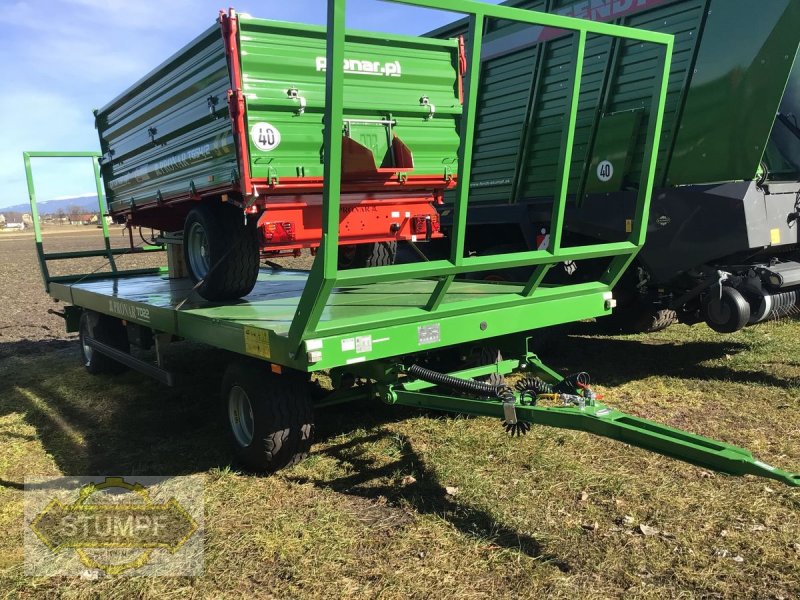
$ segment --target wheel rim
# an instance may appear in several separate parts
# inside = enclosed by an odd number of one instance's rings
[[[205,278],[210,270],[208,237],[203,226],[200,223],[196,222],[191,225],[188,234],[188,238],[183,242],[187,244],[187,252],[188,258],[192,272],[198,280]]]
[[[80,336],[80,340],[83,354],[85,361],[87,364],[91,362],[93,354],[93,349],[86,343],[85,338],[85,334]]]
[[[81,347],[84,359],[86,364],[89,364],[91,362],[93,354],[93,349],[86,342],[86,336],[88,335],[93,337],[90,323],[89,325],[88,318],[84,323],[80,335],[80,339]]]
[[[249,446],[252,442],[254,435],[254,420],[252,408],[248,395],[241,386],[235,386],[231,388],[228,400],[229,418],[231,429],[238,444],[243,447]]]

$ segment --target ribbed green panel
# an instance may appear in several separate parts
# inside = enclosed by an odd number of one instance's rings
[[[200,190],[229,182],[237,169],[227,99],[230,82],[220,27],[216,24],[97,113],[97,123],[103,156],[102,171],[110,207],[114,210],[133,201],[137,204],[154,201],[159,191],[164,197],[177,193],[187,193],[192,183]],[[217,99],[213,114],[209,107],[209,97]],[[149,130],[155,128],[154,143]]]
[[[534,110],[532,132],[528,139],[528,151],[520,193],[521,197],[551,195],[555,186],[553,175],[557,167],[565,115],[568,109],[569,69],[573,54],[571,37],[561,37],[548,43],[542,76],[540,101]],[[611,45],[611,39],[605,36],[588,36],[577,121],[569,189],[569,193],[575,193],[582,174],[582,167],[586,159],[595,111],[604,83],[603,75]],[[652,94],[654,83],[651,73],[648,92]]]
[[[673,34],[675,38],[674,52],[667,98],[656,179],[659,184],[663,183],[671,152],[670,141],[673,137],[676,127],[681,127],[677,119],[682,96],[687,75],[687,70],[691,67],[696,40],[703,13],[705,0],[684,0],[629,17],[625,24],[633,27]],[[649,93],[648,83],[643,82],[638,86],[640,74],[653,71],[659,57],[649,48],[643,48],[630,44],[626,44],[616,83],[620,86],[627,86],[624,93],[614,93],[610,111],[623,110],[639,103],[646,106],[649,101],[644,96]],[[637,180],[641,171],[640,157],[644,147],[644,132],[639,131],[634,147],[634,158],[629,173],[630,180]]]
[[[696,70],[687,98],[668,174],[669,184],[676,184],[754,179],[763,154],[792,68],[793,59],[800,43],[800,2],[796,0],[773,0],[755,3],[750,0],[712,0],[701,46],[698,53]]]
[[[345,60],[352,61],[345,71],[344,119],[393,120],[392,132],[413,152],[414,168],[407,171],[409,175],[444,175],[446,168],[452,173],[457,171],[458,121],[461,110],[457,87],[458,45],[456,40],[442,40],[350,32],[345,46]],[[259,150],[250,134],[252,177],[322,177],[322,118],[324,109],[325,73],[318,62],[325,57],[325,28],[240,17],[240,33],[243,81],[247,102],[248,133],[259,123],[267,123],[280,133],[280,143],[271,150]],[[386,125],[353,125],[352,139],[376,150],[376,166],[380,166],[387,143],[388,131]],[[420,101],[424,96],[435,108],[433,118],[426,118],[430,111]],[[299,113],[300,101],[289,97],[290,88],[305,102],[304,112]],[[365,72],[370,67],[377,72]]]
[[[507,197],[511,191],[522,130],[519,125],[525,117],[531,82],[538,49],[532,48],[521,52],[486,61],[483,68],[482,77],[483,88],[476,121],[475,157],[472,170],[471,201],[479,201],[500,196]]]
[[[774,0],[755,7],[747,0],[607,0],[592,1],[550,0],[548,10],[572,16],[590,17],[646,30],[674,34],[675,42],[655,184],[674,185],[752,178],[770,131],[772,119],[800,39],[800,1]],[[538,30],[518,23],[491,22],[487,25],[477,133],[471,199],[476,202],[512,202],[511,194],[525,118],[524,110],[531,84],[537,52],[544,52],[538,93],[528,119],[527,148],[517,198],[552,196],[562,130],[567,109],[572,40],[564,35],[537,42]],[[569,192],[598,187],[593,170],[588,168],[588,181],[582,182],[584,164],[598,158],[592,154],[599,144],[597,114],[610,115],[623,111],[640,111],[643,124],[649,116],[650,101],[661,50],[655,45],[622,40],[617,57],[613,58],[611,38],[588,35],[577,120]],[[631,159],[621,180],[621,188],[634,187],[640,178],[646,131],[640,127],[626,151]],[[466,32],[464,20],[430,33],[438,38]],[[534,10],[545,10],[544,0],[511,0],[503,4]],[[734,25],[739,34],[727,35]],[[706,23],[706,6],[712,6]]]

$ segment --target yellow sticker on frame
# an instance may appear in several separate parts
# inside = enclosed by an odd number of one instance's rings
[[[263,329],[245,326],[244,331],[245,352],[248,354],[265,358],[270,358],[270,351],[269,332]]]
[[[770,234],[771,244],[776,245],[781,244],[781,233],[780,228],[774,228],[770,230]]]

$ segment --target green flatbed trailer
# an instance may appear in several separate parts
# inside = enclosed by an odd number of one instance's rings
[[[163,269],[120,271],[114,257],[130,249],[112,249],[104,224],[105,248],[94,252],[46,253],[38,220],[31,160],[50,156],[90,158],[98,175],[98,153],[24,153],[39,258],[46,289],[55,299],[67,303],[64,314],[68,330],[79,332],[84,363],[91,373],[110,372],[127,365],[169,384],[174,379],[163,363],[163,344],[183,338],[231,351],[231,362],[222,381],[234,450],[245,465],[254,470],[274,470],[295,462],[309,451],[313,437],[313,409],[362,398],[430,409],[502,418],[507,431],[520,434],[537,424],[587,431],[727,473],[761,475],[798,487],[800,476],[757,461],[745,450],[623,413],[598,402],[584,373],[564,378],[543,364],[530,349],[530,329],[610,314],[614,303],[610,290],[643,243],[672,43],[670,36],[468,1],[396,0],[400,3],[470,14],[472,82],[479,76],[482,29],[486,16],[550,25],[575,31],[577,56],[581,55],[588,32],[634,39],[661,47],[663,77],[658,78],[647,136],[649,140],[634,229],[626,242],[562,248],[557,235],[544,250],[489,258],[464,256],[464,239],[476,100],[475,88],[466,89],[460,156],[460,191],[456,205],[458,223],[450,257],[439,261],[338,271],[336,258],[341,180],[341,144],[329,129],[325,135],[324,226],[323,243],[310,271],[261,269],[254,292],[238,302],[216,303],[200,298],[191,282]],[[543,276],[554,264],[581,257],[609,257],[610,269],[596,281],[573,285],[543,285]],[[491,347],[496,359],[442,373],[428,368],[430,357],[451,356],[464,345]],[[454,279],[459,274],[497,267],[534,266],[535,274],[524,284],[477,283]],[[344,45],[344,0],[328,2],[327,62],[334,65],[342,61]],[[577,104],[576,92],[565,128],[559,177],[563,184],[553,211],[554,232],[560,230],[569,173],[571,139]],[[89,256],[107,257],[109,271],[51,277],[47,262]],[[339,122],[342,111],[342,71],[326,72],[326,122]],[[329,373],[335,389],[317,402],[311,400],[306,374],[323,370]],[[158,363],[153,365],[130,354],[131,341],[145,347],[155,344]],[[502,377],[513,372],[528,373],[512,390]],[[97,176],[98,197],[102,211],[106,202]],[[573,80],[580,82],[581,60],[577,60]]]

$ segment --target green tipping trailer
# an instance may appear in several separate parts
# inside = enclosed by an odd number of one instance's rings
[[[202,296],[216,300],[234,299],[247,294],[254,284],[260,255],[293,254],[319,245],[322,233],[323,135],[326,61],[324,28],[255,18],[230,10],[214,25],[94,114],[102,154],[100,165],[110,213],[121,224],[178,233],[170,238],[183,244],[184,261]],[[348,31],[344,57],[337,65],[347,80],[341,122],[336,127],[342,146],[342,245],[371,245],[357,265],[392,262],[391,246],[398,240],[425,240],[440,236],[434,203],[455,184],[462,94],[463,48],[458,39],[448,40]]]
[[[796,152],[798,139],[776,117],[800,42],[800,3],[790,0],[755,3],[747,0],[511,0],[506,5],[580,17],[675,35],[675,53],[671,70],[646,244],[635,264],[615,290],[621,308],[606,326],[645,329],[661,328],[678,318],[688,324],[703,320],[722,333],[792,312],[800,299],[800,259],[797,255],[799,174],[778,166],[779,152],[765,152],[774,125],[777,135],[795,137],[781,147]],[[548,234],[547,217],[554,187],[552,171],[558,160],[559,126],[569,102],[567,62],[573,54],[571,37],[562,31],[497,20],[488,22],[482,66],[467,248],[478,255],[538,246]],[[632,41],[589,36],[584,59],[564,236],[575,245],[622,239],[630,227],[644,141],[638,122],[649,114],[648,87],[658,63],[652,49]],[[586,262],[551,271],[550,280],[592,278],[604,264]],[[466,33],[464,20],[428,34],[439,38]],[[505,271],[490,276],[516,279],[526,273]],[[449,207],[442,210],[445,231],[449,228]]]
[[[337,266],[343,153],[337,129],[324,131],[323,240],[310,272],[262,268],[253,292],[238,302],[211,302],[198,295],[192,282],[164,269],[128,272],[117,269],[115,256],[131,249],[112,249],[104,226],[105,248],[92,252],[46,253],[38,220],[32,162],[43,158],[74,156],[94,162],[100,209],[105,209],[97,153],[29,152],[24,154],[36,239],[45,286],[52,297],[67,304],[63,314],[69,331],[78,331],[84,364],[93,375],[131,367],[172,385],[175,376],[164,365],[163,345],[185,338],[229,351],[232,360],[223,378],[222,395],[233,445],[239,459],[252,470],[273,470],[295,462],[309,451],[313,437],[313,409],[360,398],[431,409],[501,418],[507,433],[524,434],[534,423],[587,431],[731,474],[755,474],[800,487],[800,476],[758,461],[746,450],[622,413],[599,402],[585,373],[563,377],[545,366],[530,349],[531,335],[519,331],[610,314],[614,305],[610,289],[640,249],[646,224],[673,43],[672,36],[465,0],[395,0],[400,3],[470,14],[471,41],[468,45],[472,81],[479,75],[484,18],[491,16],[575,31],[577,56],[582,54],[588,34],[634,39],[660,49],[661,76],[653,82],[652,112],[646,122],[648,143],[632,232],[625,241],[576,247],[562,246],[556,234],[544,250],[489,257],[465,256],[464,245],[478,91],[470,85],[465,89],[458,176],[460,185],[455,206],[457,227],[448,259],[340,271]],[[566,260],[611,257],[611,268],[594,282],[546,285],[542,278],[551,267]],[[344,0],[329,1],[326,52],[328,64],[340,64],[345,53]],[[526,284],[472,282],[455,279],[458,274],[492,269],[496,266],[536,268]],[[325,122],[340,122],[343,110],[344,72],[336,69],[326,72]],[[48,270],[49,261],[106,256],[110,270],[54,276]],[[559,178],[567,184],[578,100],[577,85],[564,129]],[[309,392],[308,373],[327,371],[334,390],[314,403]],[[456,364],[462,349],[477,346],[491,349],[472,365]],[[551,226],[560,231],[566,197],[566,185],[554,203]],[[131,345],[156,348],[156,365],[132,354]],[[513,372],[528,373],[511,389],[503,377]],[[582,62],[571,63],[575,81],[580,81]],[[449,374],[432,367],[450,363]]]

